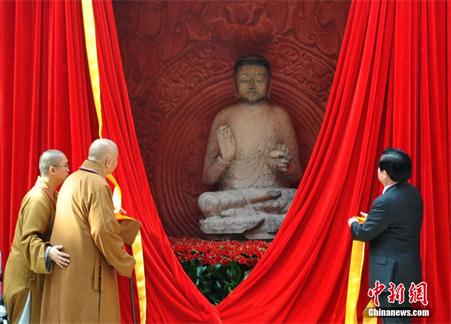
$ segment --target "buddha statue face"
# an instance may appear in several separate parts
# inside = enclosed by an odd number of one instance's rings
[[[266,100],[268,96],[270,79],[269,74],[265,66],[258,65],[245,65],[240,67],[235,77],[236,87],[240,102],[245,103],[252,104],[256,104]]]

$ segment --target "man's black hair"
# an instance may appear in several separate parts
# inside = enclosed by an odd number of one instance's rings
[[[403,151],[399,149],[393,148],[386,148],[383,152],[379,161],[379,169],[382,171],[386,171],[389,176],[393,181],[398,182],[404,182],[408,180],[411,176],[412,163],[410,158],[408,154]]]
[[[270,63],[265,57],[256,55],[248,55],[250,56],[246,56],[238,58],[235,63],[234,68],[234,74],[236,75],[239,69],[244,66],[253,65],[264,66],[267,70],[270,77],[271,75],[271,65]]]

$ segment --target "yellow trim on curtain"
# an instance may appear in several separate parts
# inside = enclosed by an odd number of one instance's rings
[[[361,241],[353,240],[352,244],[352,248],[349,272],[346,305],[345,324],[358,324],[357,315],[357,304],[359,296],[361,281],[362,272],[365,254],[365,243]],[[371,318],[367,316],[367,308],[372,305],[371,300],[364,312],[363,317],[363,324],[377,324],[377,317],[373,317]],[[365,218],[361,217],[355,217],[358,219],[359,223],[363,223]]]
[[[138,233],[132,245],[132,253],[136,260],[135,269],[136,286],[138,295],[140,314],[140,321],[142,324],[146,323],[146,306],[147,308],[146,299],[145,277],[144,262],[141,234],[139,230]],[[113,194],[113,204],[117,213],[115,213],[117,220],[123,220],[125,219],[134,220],[133,218],[119,213],[122,208],[122,195],[121,190],[115,178],[111,175],[107,177],[115,186]]]
[[[352,243],[352,248],[351,257],[348,280],[348,284],[346,306],[346,311],[345,324],[357,324],[357,314],[356,309],[359,295],[361,280],[361,274],[363,265],[364,257],[365,243],[360,241],[355,241],[355,239]]]
[[[103,128],[102,115],[100,83],[98,61],[95,22],[93,10],[92,0],[82,0],[82,10],[85,39],[89,70],[95,106],[99,127],[99,138],[102,138],[102,130]],[[132,245],[132,249],[133,255],[136,261],[135,268],[136,285],[138,294],[140,314],[140,323],[146,323],[146,298],[145,279],[144,262],[141,235],[140,230]],[[119,185],[114,177],[111,175],[107,177],[115,186],[113,194],[113,203],[116,210],[121,210],[122,200],[122,193]],[[133,219],[133,218],[116,213],[116,219]]]
[[[89,69],[94,101],[96,110],[97,117],[99,125],[99,138],[102,138],[102,115],[100,89],[100,81],[97,55],[96,40],[95,23],[92,2],[92,0],[82,0],[82,11],[86,46]]]
[[[369,317],[368,314],[368,309],[371,308],[375,308],[375,306],[372,299],[371,299],[367,305],[363,313],[363,324],[377,324],[377,317]]]

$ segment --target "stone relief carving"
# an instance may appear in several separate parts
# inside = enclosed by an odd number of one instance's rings
[[[195,198],[201,193],[212,188],[199,183],[209,126],[215,114],[223,107],[232,104],[233,85],[231,81],[231,68],[236,57],[251,53],[264,54],[273,64],[272,101],[287,107],[296,107],[289,111],[294,123],[299,144],[301,166],[305,168],[321,123],[334,73],[346,20],[349,3],[341,1],[199,1],[172,2],[163,1],[117,1],[114,5],[124,69],[139,142],[154,198],[165,228],[170,235],[201,235],[197,226],[200,213]]]

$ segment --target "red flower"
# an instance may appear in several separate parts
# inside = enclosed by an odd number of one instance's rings
[[[270,243],[263,241],[246,241],[242,242],[238,241],[215,241],[203,240],[195,238],[170,238],[170,242],[175,254],[180,261],[187,262],[198,259],[201,264],[208,265],[220,264],[225,265],[229,265],[233,261],[250,267],[255,266],[266,251]]]

